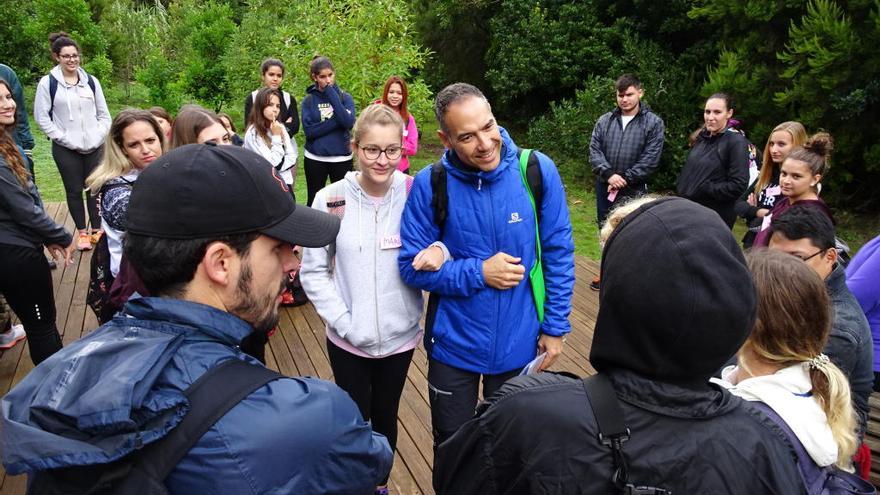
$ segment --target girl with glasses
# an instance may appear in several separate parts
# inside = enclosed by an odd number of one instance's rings
[[[343,179],[318,191],[312,207],[341,216],[342,222],[335,242],[325,248],[305,248],[301,268],[302,285],[318,313],[326,323],[328,355],[336,383],[350,394],[366,420],[371,421],[374,430],[386,436],[392,449],[396,446],[398,405],[412,356],[422,334],[419,322],[423,304],[421,292],[404,284],[399,275],[397,259],[400,247],[400,222],[412,178],[396,170],[403,153],[403,122],[398,112],[378,103],[364,110],[354,126],[350,149],[357,157],[358,170],[347,173]],[[387,493],[386,478],[375,493]]]
[[[34,106],[34,118],[43,131],[52,141],[52,156],[59,170],[64,185],[69,212],[79,233],[76,242],[77,250],[90,250],[102,235],[96,197],[86,190],[86,200],[89,224],[86,223],[86,211],[82,204],[86,178],[94,171],[101,159],[104,141],[110,127],[111,119],[99,80],[82,70],[79,45],[65,33],[51,33],[49,40],[53,57],[58,63],[38,84]]]

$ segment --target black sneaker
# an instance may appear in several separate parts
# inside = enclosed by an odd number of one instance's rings
[[[595,291],[599,291],[600,289],[600,277],[596,276],[591,282],[589,285],[591,289]]]

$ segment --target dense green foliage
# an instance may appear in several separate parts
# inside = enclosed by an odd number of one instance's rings
[[[66,30],[82,45],[84,65],[114,94],[124,94],[122,103],[134,101],[130,82],[147,89],[148,102],[176,110],[181,103],[196,102],[240,116],[243,97],[260,84],[258,66],[264,57],[280,57],[287,65],[285,88],[300,99],[310,82],[306,66],[313,55],[326,55],[334,61],[340,86],[352,93],[359,109],[378,97],[387,75],[400,74],[410,82],[411,109],[421,123],[431,118],[431,93],[453,81],[468,81],[485,90],[502,122],[516,132],[517,138],[554,156],[568,177],[589,181],[588,142],[594,120],[614,107],[612,81],[623,72],[634,72],[645,82],[645,102],[667,122],[666,144],[655,188],[670,189],[685,158],[687,135],[702,124],[700,112],[705,96],[719,90],[731,93],[736,101],[736,116],[751,139],[761,148],[771,128],[785,120],[801,120],[810,131],[825,129],[836,138],[836,150],[825,193],[835,204],[874,210],[880,208],[880,194],[873,185],[880,182],[880,121],[874,118],[880,98],[880,54],[874,48],[880,41],[880,0],[670,0],[664,3],[650,0],[375,0],[20,0],[0,3],[0,61],[15,67],[25,84],[32,84],[52,66],[47,40],[48,32]]]

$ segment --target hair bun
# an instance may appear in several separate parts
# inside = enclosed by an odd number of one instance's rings
[[[67,32],[59,31],[61,32],[56,32],[49,34],[48,39],[49,43],[52,44],[57,40],[60,38],[70,38],[70,36]]]
[[[822,156],[825,160],[829,159],[834,148],[834,141],[830,134],[823,132],[819,132],[810,137],[803,146],[807,150],[818,155]]]

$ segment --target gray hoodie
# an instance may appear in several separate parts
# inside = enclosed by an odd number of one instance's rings
[[[54,142],[68,149],[84,153],[90,152],[102,145],[108,133],[111,123],[111,117],[99,81],[93,77],[95,88],[94,93],[88,84],[88,76],[82,68],[78,68],[79,78],[78,84],[72,85],[65,82],[60,66],[56,66],[45,76],[40,81],[37,88],[34,105],[34,118],[45,134]],[[49,117],[50,101],[50,77],[58,80],[58,88],[54,99],[53,116]]]
[[[420,330],[419,323],[423,306],[421,291],[405,285],[400,277],[397,262],[399,247],[382,249],[382,241],[397,237],[399,245],[400,221],[406,200],[408,176],[395,171],[391,187],[377,207],[361,188],[357,180],[358,172],[348,172],[344,179],[326,187],[317,193],[313,205],[315,209],[331,212],[341,216],[342,222],[335,243],[323,248],[304,248],[300,275],[303,287],[318,313],[327,323],[327,330],[344,339],[358,349],[372,356],[380,357],[396,350],[416,337]]]

